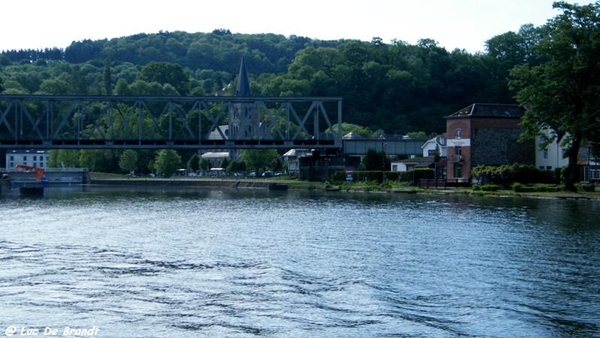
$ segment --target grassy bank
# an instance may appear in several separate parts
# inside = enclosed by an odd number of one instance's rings
[[[260,178],[243,178],[239,179],[230,177],[218,178],[179,177],[165,178],[139,177],[129,177],[125,175],[91,172],[90,176],[93,184],[153,185],[196,186],[250,188],[267,188],[270,183],[288,184],[289,189],[318,190],[336,192],[409,193],[430,194],[453,194],[479,196],[519,197],[567,199],[600,199],[600,192],[568,192],[564,191],[542,192],[531,191],[527,192],[518,192],[513,190],[501,189],[493,191],[487,191],[475,188],[421,189],[406,183],[388,182],[381,184],[374,182],[344,182],[339,184],[327,182],[315,182],[303,181],[286,177]]]

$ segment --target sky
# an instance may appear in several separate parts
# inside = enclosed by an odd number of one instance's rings
[[[300,1],[278,0],[109,0],[97,1],[73,0],[28,0],[24,1],[3,1],[0,16],[0,50],[22,49],[65,48],[74,41],[108,39],[142,33],[155,33],[161,31],[211,32],[215,29],[228,29],[233,33],[255,34],[260,33],[275,33],[288,37],[293,35],[322,40],[355,39],[369,41],[378,36],[385,44],[396,40],[414,44],[425,38],[436,40],[439,45],[451,51],[457,48],[472,53],[485,51],[485,41],[496,36],[510,31],[517,32],[523,24],[541,26],[561,12],[552,8],[553,0],[304,0]],[[581,5],[595,2],[584,0],[566,0]]]

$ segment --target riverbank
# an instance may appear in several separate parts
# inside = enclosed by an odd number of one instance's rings
[[[207,187],[241,189],[268,189],[271,184],[285,185],[291,190],[297,189],[318,190],[329,192],[353,192],[407,194],[429,194],[486,196],[505,197],[521,197],[551,199],[588,200],[600,200],[600,192],[517,192],[510,190],[484,191],[467,188],[421,189],[417,187],[405,185],[389,185],[383,186],[367,182],[347,183],[340,185],[333,185],[328,183],[301,181],[296,179],[282,178],[254,179],[244,178],[240,179],[228,178],[190,178],[186,177],[166,178],[152,178],[148,177],[132,178],[122,175],[91,173],[91,179],[90,184],[95,185],[116,186],[140,186],[169,187]]]

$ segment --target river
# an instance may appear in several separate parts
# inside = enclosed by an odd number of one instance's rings
[[[600,201],[583,201],[462,196],[293,191],[286,192],[216,189],[174,190],[114,189],[55,192],[41,199],[3,197],[0,224],[0,334],[58,335],[112,337],[571,337],[600,337]]]

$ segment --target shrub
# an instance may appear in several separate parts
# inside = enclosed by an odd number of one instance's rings
[[[518,164],[510,164],[512,165],[492,166],[476,166],[471,172],[473,178],[481,184],[486,184],[490,183],[505,186],[510,186],[515,182],[523,184],[544,183],[552,183],[554,180],[554,173],[551,171],[541,171],[532,165]]]
[[[484,184],[486,185],[482,185],[481,188],[482,191],[498,191],[500,188],[500,186],[493,184]]]
[[[511,187],[513,191],[518,192],[557,192],[562,191],[562,187],[558,185],[548,184],[539,184],[527,185],[523,184],[516,182],[518,183],[513,183]]]

